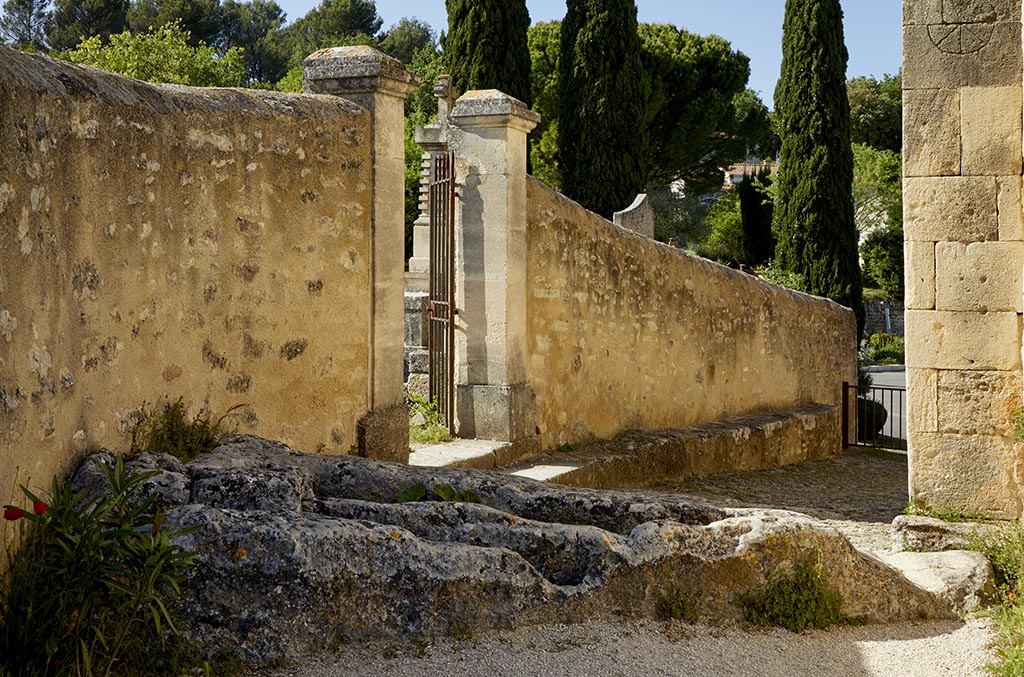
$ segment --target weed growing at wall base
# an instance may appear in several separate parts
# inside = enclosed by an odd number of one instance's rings
[[[445,420],[436,403],[419,396],[413,396],[407,399],[410,419],[410,441],[419,444],[435,444],[451,440],[452,436],[445,424]]]
[[[223,437],[231,431],[227,428],[226,423],[242,405],[235,405],[215,421],[211,420],[210,412],[203,407],[190,421],[188,417],[188,405],[181,397],[175,402],[166,402],[160,407],[148,411],[144,402],[140,409],[140,419],[132,429],[129,457],[142,453],[166,453],[174,456],[183,462],[190,462],[201,454],[211,452]]]
[[[995,603],[988,611],[998,630],[996,651],[999,661],[986,667],[994,674],[1007,677],[1024,675],[1024,526],[1014,523],[988,536],[975,538],[971,548],[984,553],[992,565],[996,587]]]

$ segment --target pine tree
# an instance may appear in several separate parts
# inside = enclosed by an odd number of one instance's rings
[[[644,188],[646,142],[645,133],[648,81],[641,60],[641,45],[637,30],[636,7],[633,0],[567,0],[567,12],[561,28],[560,95],[558,130],[563,192],[589,209],[610,218],[613,212],[626,208]]]
[[[74,47],[87,37],[98,36],[105,41],[111,34],[122,33],[127,27],[128,0],[55,0],[54,7],[47,21],[46,30],[48,40],[52,48],[58,51],[64,51]]]
[[[3,6],[3,13],[0,17],[0,37],[21,49],[29,48],[39,51],[46,49],[45,30],[45,23],[48,15],[47,8],[50,0],[7,0]]]
[[[850,141],[850,117],[845,75],[848,55],[844,42],[840,0],[787,0],[784,21],[782,70],[775,94],[775,109],[782,141],[774,217],[777,240],[776,261],[782,268],[802,276],[807,292],[833,299],[855,311],[860,331],[864,318],[861,279],[852,193],[853,159]]]
[[[527,42],[527,31],[530,26],[530,19],[525,0],[446,0],[449,28],[447,36],[442,40],[445,64],[452,78],[453,89],[457,95],[471,89],[497,89],[527,104],[531,105],[531,60]]]

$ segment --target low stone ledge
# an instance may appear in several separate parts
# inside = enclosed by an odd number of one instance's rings
[[[733,418],[680,430],[630,431],[614,438],[584,445],[575,451],[544,454],[533,461],[538,464],[582,465],[550,480],[563,485],[596,488],[645,484],[653,480],[678,479],[728,472],[771,469],[795,463],[837,457],[841,452],[841,411],[839,407],[809,404],[791,410]]]

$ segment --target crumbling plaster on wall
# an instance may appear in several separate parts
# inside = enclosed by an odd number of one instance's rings
[[[240,404],[238,428],[285,440],[302,450],[346,453],[356,441],[356,422],[367,411],[368,349],[371,292],[368,265],[371,229],[370,116],[364,109],[336,97],[150,85],[88,68],[0,48],[0,241],[0,497],[5,502],[15,497],[15,482],[43,486],[79,452],[101,446],[123,448],[140,404],[182,397],[217,414]]]

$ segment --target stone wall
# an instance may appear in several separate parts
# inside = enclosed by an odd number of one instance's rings
[[[594,436],[605,438],[627,429],[677,428],[755,412],[779,411],[810,403],[839,405],[842,381],[856,381],[856,327],[852,312],[832,302],[783,289],[617,227],[531,178],[527,183],[527,373],[536,397],[536,420],[545,448]],[[833,449],[825,453],[837,453],[841,446],[841,422],[834,417]]]
[[[1009,418],[1021,401],[1021,274],[1024,257],[1021,208],[1022,131],[1021,1],[955,2],[948,0],[904,0],[904,181],[910,489],[912,497],[940,507],[980,510],[995,517],[1014,518],[1021,516],[1020,459],[1014,449]]]
[[[140,404],[182,397],[217,414],[239,404],[238,428],[287,441],[302,450],[347,453],[357,440],[357,424],[371,407],[372,202],[371,115],[341,98],[149,85],[89,68],[0,49],[0,319],[0,504],[16,498],[16,482],[40,489],[79,453],[102,446],[124,449]]]
[[[902,305],[883,301],[865,301],[865,324],[864,333],[865,337],[878,333],[887,333],[897,336],[904,336],[905,330],[905,323],[904,319],[905,311]]]

